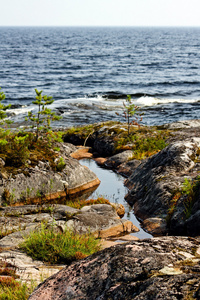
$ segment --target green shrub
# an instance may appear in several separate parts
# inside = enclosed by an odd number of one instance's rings
[[[0,125],[8,124],[12,123],[8,120],[4,120],[7,116],[5,112],[8,108],[10,108],[11,105],[7,105],[7,106],[1,103],[1,101],[5,99],[6,98],[4,93],[0,91]]]
[[[24,241],[19,247],[26,252],[31,257],[36,260],[41,260],[52,264],[61,263],[67,264],[73,261],[87,256],[99,250],[100,248],[99,241],[95,239],[93,235],[89,233],[87,234],[81,235],[71,230],[66,230],[62,233],[56,232],[53,225],[49,227],[47,225],[41,224],[41,229],[33,231],[26,237]]]

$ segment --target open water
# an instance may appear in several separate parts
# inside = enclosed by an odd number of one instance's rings
[[[55,126],[65,127],[114,119],[124,121],[123,116],[117,116],[115,112],[122,113],[124,100],[127,94],[131,94],[135,104],[141,106],[141,111],[144,112],[143,123],[148,125],[161,124],[180,120],[200,118],[200,28],[130,28],[82,27],[78,28],[72,27],[0,27],[0,85],[6,94],[6,102],[14,104],[8,114],[10,118],[22,125],[25,116],[29,110],[34,110],[33,102],[35,95],[34,89],[43,90],[44,94],[51,95],[55,100],[52,108],[63,117]]]

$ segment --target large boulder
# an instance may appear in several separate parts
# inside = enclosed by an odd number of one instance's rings
[[[200,138],[193,138],[183,141],[178,141],[174,142],[158,153],[143,162],[134,170],[132,174],[125,182],[125,184],[130,190],[126,197],[126,199],[130,205],[134,205],[134,211],[137,217],[144,221],[144,220],[149,219],[148,224],[151,228],[150,222],[152,221],[152,225],[156,223],[156,217],[157,219],[157,225],[153,226],[153,231],[156,235],[156,228],[159,229],[157,233],[164,234],[168,233],[182,235],[196,235],[197,229],[193,231],[193,221],[200,223],[199,215],[197,212],[200,208],[200,198],[196,198],[196,204],[192,203],[196,209],[191,209],[191,215],[189,220],[185,212],[186,211],[185,202],[185,196],[182,195],[182,188],[185,177],[192,181],[197,176],[200,171],[200,167],[198,162],[200,142]],[[179,199],[175,202],[176,198],[179,192]],[[162,230],[160,230],[160,226],[158,224],[161,224]],[[174,204],[174,210],[172,210]]]
[[[1,174],[0,175],[0,205],[4,204],[13,204],[17,202],[22,202],[33,199],[37,198],[41,198],[52,201],[61,197],[64,197],[84,191],[88,189],[97,187],[100,182],[96,175],[90,170],[86,167],[82,165],[75,159],[67,155],[62,155],[65,165],[62,170],[53,170],[48,162],[39,161],[37,166],[33,167],[27,167],[23,170],[18,170],[18,174],[12,176],[12,174],[7,178]],[[69,154],[71,153],[69,150]]]
[[[172,237],[162,237],[139,241],[132,242],[108,248],[73,264],[65,268],[58,273],[52,276],[39,285],[29,298],[29,300],[47,300],[86,299],[90,300],[101,299],[136,299],[140,300],[159,299],[200,299],[200,253],[199,240],[196,239]]]

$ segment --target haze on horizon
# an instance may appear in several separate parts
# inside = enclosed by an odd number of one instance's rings
[[[1,11],[0,26],[175,26],[192,26],[196,27],[200,26],[200,17],[199,19],[200,4],[200,0],[125,0],[49,0],[17,0],[0,0],[1,6]]]

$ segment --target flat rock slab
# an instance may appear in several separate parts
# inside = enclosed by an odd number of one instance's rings
[[[90,300],[97,299],[134,299],[138,300],[161,299],[165,299],[169,300],[174,299],[200,299],[200,270],[199,241],[200,240],[180,237],[162,237],[126,243],[107,248],[82,260],[70,265],[40,284],[30,297],[29,300],[47,300],[86,299]]]
[[[132,232],[136,232],[140,230],[128,220],[121,219],[117,213],[118,209],[118,206],[113,206],[105,204],[98,204],[84,207],[80,210],[64,205],[54,204],[56,205],[45,205],[41,206],[33,205],[29,205],[14,207],[1,208],[0,226],[1,232],[7,235],[0,240],[0,248],[15,248],[23,240],[23,236],[38,226],[43,222],[50,224],[54,223],[62,232],[67,228],[75,229],[77,232],[86,233],[89,231],[98,237],[107,238],[105,237],[116,236]]]
[[[19,245],[23,242],[25,236],[35,229],[40,227],[42,222],[48,225],[54,224],[56,230],[62,233],[67,228],[74,229],[81,234],[91,232],[98,238],[106,238],[138,231],[137,227],[133,225],[131,221],[120,219],[116,211],[117,207],[105,204],[101,204],[89,206],[86,206],[79,210],[65,205],[53,204],[55,205],[45,205],[41,206],[35,205],[29,205],[14,207],[9,207],[1,208],[0,213],[0,223],[1,233],[4,233],[6,236],[0,239],[0,260],[12,263],[16,267],[17,273],[22,281],[31,281],[32,278],[38,283],[60,270],[63,266],[48,266],[39,261],[34,261],[19,249]],[[114,242],[106,242],[105,240],[103,247],[111,246]]]
[[[140,231],[139,229],[128,220],[121,219],[116,212],[115,208],[110,205],[104,204],[96,204],[98,205],[87,206],[83,207],[80,211],[80,213],[70,220],[65,223],[68,228],[75,228],[77,232],[84,233],[88,232],[88,228],[92,233],[94,233],[97,238],[105,238],[113,236],[117,236],[123,234]]]
[[[26,254],[16,250],[6,250],[8,251],[1,252],[0,255],[0,260],[5,261],[10,264],[14,267],[16,271],[16,275],[18,275],[21,281],[26,283],[31,284],[32,281],[37,284],[54,274],[58,272],[63,268],[66,266],[59,265],[51,266],[43,263],[43,262],[34,260],[30,257],[26,255]]]

